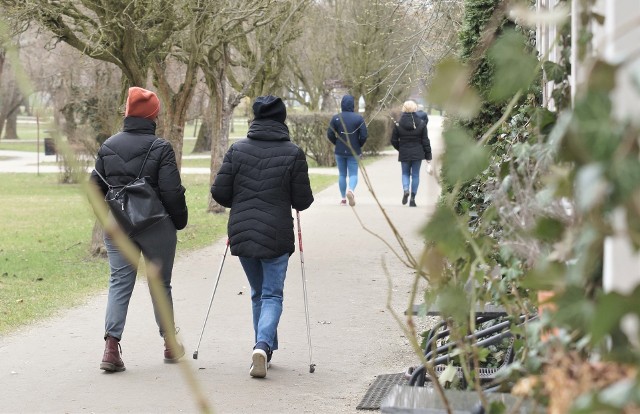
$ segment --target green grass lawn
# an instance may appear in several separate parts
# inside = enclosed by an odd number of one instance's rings
[[[40,151],[44,151],[44,138],[50,136],[46,131],[52,128],[49,122],[41,121],[39,132],[37,126],[31,118],[28,122],[23,118],[19,118],[17,127],[18,131],[18,140],[8,140],[4,139],[0,140],[0,150],[10,150],[36,152],[38,143],[36,141],[39,136],[40,143]],[[196,141],[195,135],[201,126],[201,123],[190,122],[185,125],[184,137],[185,137],[183,150],[186,155],[191,154]],[[234,127],[230,134],[231,138],[245,137],[248,130],[248,126],[246,118],[237,116],[234,120]]]
[[[37,152],[38,150],[37,143],[34,141],[28,141],[26,142],[22,140],[2,140],[0,143],[0,150],[24,151],[33,152]],[[44,152],[44,145],[42,141],[40,143],[40,152]]]
[[[95,218],[80,185],[61,185],[57,183],[58,174],[2,174],[0,182],[0,218],[2,225],[0,236],[0,335],[8,333],[20,326],[52,315],[55,311],[79,304],[89,295],[106,288],[109,272],[106,259],[91,257],[88,253],[90,239]],[[189,226],[178,233],[178,253],[203,247],[224,236],[226,230],[227,214],[215,215],[206,213],[209,190],[209,175],[183,175],[189,209]],[[311,175],[312,188],[317,192],[335,182],[335,176]]]

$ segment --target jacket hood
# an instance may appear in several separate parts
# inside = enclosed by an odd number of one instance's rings
[[[403,113],[398,123],[400,127],[406,130],[412,130],[417,128],[422,121],[415,113]]]
[[[261,96],[256,99],[253,105],[253,110],[255,119],[268,119],[280,122],[284,124],[287,114],[286,107],[281,98],[270,95],[265,96]]]
[[[342,97],[341,106],[341,110],[344,112],[354,112],[355,104],[355,98],[351,95],[346,95]]]
[[[288,127],[284,124],[278,121],[270,119],[254,119],[249,128],[247,135],[247,138],[264,141],[288,141],[290,140]]]

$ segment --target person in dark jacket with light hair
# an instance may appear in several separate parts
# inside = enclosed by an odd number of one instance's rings
[[[391,141],[391,145],[399,152],[398,159],[401,164],[403,193],[402,204],[406,205],[408,200],[411,207],[416,207],[415,199],[419,184],[420,178],[419,174],[422,161],[426,159],[429,164],[432,156],[426,123],[416,115],[417,106],[414,101],[409,100],[404,103],[402,109],[402,114],[399,120],[395,125],[392,132]]]
[[[253,349],[250,373],[252,377],[265,378],[273,351],[278,349],[277,329],[282,311],[283,291],[289,257],[295,251],[295,240],[292,213],[292,208],[301,211],[307,209],[314,200],[308,176],[308,166],[304,152],[296,145],[291,142],[286,124],[286,107],[279,97],[269,95],[256,98],[253,104],[254,119],[251,124],[246,138],[231,145],[215,178],[211,190],[213,199],[224,207],[231,208],[228,224],[228,235],[231,253],[239,258],[251,287],[251,294],[255,345]]]
[[[99,149],[91,179],[106,196],[108,185],[99,177],[98,172],[112,186],[126,185],[138,176],[145,177],[157,193],[169,216],[131,237],[131,241],[139,248],[146,262],[159,266],[161,280],[167,300],[171,306],[171,332],[165,332],[161,326],[158,305],[153,301],[154,312],[160,335],[165,339],[164,362],[174,362],[184,355],[184,347],[178,343],[178,349],[172,349],[166,337],[175,333],[173,313],[171,280],[177,241],[177,231],[187,226],[188,211],[185,199],[185,189],[182,185],[174,151],[169,142],[155,135],[156,121],[160,108],[160,103],[155,93],[138,87],[131,87],[128,92],[123,130],[107,139]],[[121,357],[120,342],[123,333],[130,299],[135,285],[138,263],[130,263],[115,243],[109,231],[105,231],[104,241],[107,251],[111,272],[105,322],[105,349],[100,368],[106,371],[124,371],[125,367]]]
[[[358,159],[362,154],[362,148],[366,142],[368,134],[366,124],[362,116],[354,112],[355,104],[355,98],[350,95],[344,95],[341,102],[341,106],[342,112],[333,116],[330,122],[327,132],[327,137],[335,146],[335,156],[339,174],[339,188],[341,195],[340,205],[346,206],[348,200],[350,206],[355,206],[355,196],[354,192],[358,182]],[[348,177],[348,187],[347,184],[347,175]]]

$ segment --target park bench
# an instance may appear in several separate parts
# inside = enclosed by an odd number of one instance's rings
[[[482,327],[466,336],[464,340],[474,342],[477,347],[486,347],[504,342],[505,349],[500,366],[496,368],[485,368],[481,367],[473,369],[478,376],[486,398],[490,402],[498,401],[504,404],[508,412],[517,413],[543,413],[544,409],[529,401],[524,401],[507,393],[498,393],[494,382],[499,371],[514,361],[514,345],[515,335],[509,330],[514,320],[510,320],[504,308],[488,304],[476,307],[476,327]],[[380,412],[394,414],[436,414],[448,413],[441,397],[430,383],[432,381],[423,365],[407,369],[406,376],[408,383],[390,387],[380,404]],[[448,321],[442,320],[432,329],[426,339],[425,357],[432,365],[438,378],[443,373],[456,354],[457,344],[448,340],[450,333]],[[444,392],[450,408],[454,414],[469,413],[484,413],[477,391],[466,391],[447,388]],[[442,316],[440,311],[435,306],[425,309],[424,305],[415,305],[412,310],[413,315]],[[462,387],[466,388],[467,384],[461,367],[455,367],[456,375]],[[515,321],[520,325],[532,317],[523,315]]]
[[[498,372],[513,362],[515,354],[513,347],[515,338],[510,328],[514,321],[508,318],[504,308],[489,304],[485,304],[475,309],[475,326],[480,328],[464,337],[465,342],[473,342],[479,347],[485,347],[502,345],[504,349],[500,366],[493,368],[486,368],[482,367],[472,368],[478,376],[483,387],[490,387],[494,385]],[[436,375],[440,376],[447,369],[447,365],[451,363],[457,353],[457,343],[448,340],[451,332],[448,321],[444,320],[438,323],[429,333],[426,339],[425,358],[434,368]],[[424,386],[427,381],[432,381],[424,365],[420,365],[416,367],[410,367],[405,373],[411,386]],[[415,315],[425,314],[429,316],[441,316],[440,311],[435,307],[431,307],[425,310],[423,305],[417,305],[411,310]],[[455,375],[458,379],[462,388],[468,386],[461,367],[456,367]],[[522,315],[514,322],[522,325],[529,317]]]

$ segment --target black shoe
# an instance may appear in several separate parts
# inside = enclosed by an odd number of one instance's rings
[[[404,193],[402,199],[402,205],[406,205],[409,197],[409,191],[404,191]]]
[[[415,200],[415,198],[411,198],[409,204],[410,207],[415,207],[417,206]]]

